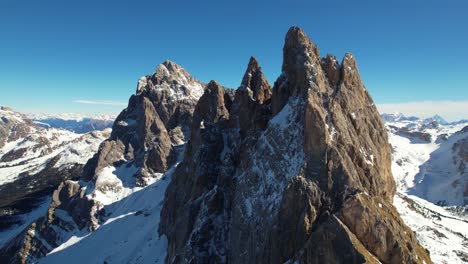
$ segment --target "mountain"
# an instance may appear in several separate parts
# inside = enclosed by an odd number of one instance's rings
[[[372,100],[362,84],[354,57],[347,53],[340,64],[331,54],[321,59],[318,49],[300,28],[294,27],[288,31],[283,52],[283,70],[271,91],[257,63],[250,63],[234,101],[226,100],[224,89],[212,80],[195,108],[191,137],[182,161],[176,168],[166,192],[159,229],[168,239],[167,262],[184,263],[364,263],[396,263],[431,262],[428,253],[418,243],[414,234],[402,221],[392,204],[395,186],[391,171],[391,152],[385,129]]]
[[[437,121],[439,124],[446,125],[450,123],[448,122],[443,118],[439,115],[434,115],[433,117],[426,119],[432,121]]]
[[[12,229],[16,230],[28,224],[27,215],[34,214],[36,209],[41,207],[47,198],[63,180],[75,178],[86,162],[96,152],[99,145],[108,135],[109,131],[96,131],[84,134],[77,134],[64,130],[52,128],[42,128],[24,115],[6,107],[0,107],[0,114],[0,231],[2,235],[1,244],[6,240]]]
[[[405,116],[401,113],[385,114],[385,113],[380,115],[383,121],[388,122],[408,121],[415,121],[420,119],[417,117],[411,116],[409,117]]]
[[[418,119],[411,121],[400,118],[401,121],[392,121],[386,123],[393,154],[392,170],[397,184],[397,194],[395,198],[395,205],[405,221],[416,233],[422,244],[430,250],[432,259],[438,263],[464,263],[468,261],[466,237],[468,236],[468,173],[465,169],[467,161],[468,122],[458,122],[442,124],[426,119]]]
[[[6,262],[20,263],[35,262],[52,252],[43,262],[50,263],[63,263],[64,256],[75,254],[80,257],[67,260],[91,263],[106,261],[123,263],[138,259],[145,263],[155,259],[164,260],[164,239],[158,239],[157,231],[160,204],[164,195],[164,189],[170,179],[170,168],[176,165],[182,152],[189,133],[193,112],[198,99],[204,93],[204,85],[195,79],[177,64],[167,61],[158,66],[154,74],[142,77],[138,82],[136,94],[131,97],[127,108],[123,110],[115,120],[110,137],[101,144],[98,151],[85,165],[79,181],[67,181],[60,185],[55,191],[47,213],[38,218],[0,250],[0,259]],[[83,256],[83,247],[88,247],[96,253]],[[90,242],[79,243],[80,240],[92,241],[98,239],[98,243]],[[148,252],[162,252],[154,257]],[[96,244],[104,250],[95,251]],[[85,234],[95,230],[89,238]],[[128,236],[136,230],[133,236]],[[142,256],[136,255],[141,251]]]
[[[429,252],[419,244],[416,234],[406,225],[393,205],[397,187],[392,174],[392,152],[385,127],[370,96],[362,83],[355,58],[348,52],[340,62],[333,56],[320,57],[319,50],[300,28],[292,27],[287,33],[283,50],[282,73],[272,87],[267,81],[257,60],[251,57],[240,87],[236,91],[225,87],[214,81],[203,84],[174,62],[166,61],[158,66],[155,73],[141,78],[127,106],[115,120],[110,137],[100,144],[98,151],[85,165],[79,179],[65,181],[55,190],[46,212],[6,242],[0,250],[0,262],[9,263],[334,263],[431,263]]]
[[[36,125],[46,128],[57,128],[67,130],[72,132],[81,134],[93,131],[106,129],[111,128],[116,116],[111,115],[96,115],[88,116],[90,115],[72,114],[60,114],[56,115],[38,114],[29,114],[26,116],[36,123]]]

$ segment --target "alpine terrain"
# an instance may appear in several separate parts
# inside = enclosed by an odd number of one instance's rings
[[[406,117],[400,114],[382,115],[385,122],[393,152],[392,170],[397,184],[397,193],[394,199],[395,205],[405,221],[416,233],[419,240],[431,253],[431,257],[435,263],[468,263],[468,172],[465,167],[468,163],[468,121],[449,123],[438,117],[426,119],[421,119],[414,117]]]
[[[52,193],[63,180],[78,178],[84,165],[94,154],[103,140],[108,137],[109,131],[95,131],[83,134],[77,134],[66,130],[51,128],[44,128],[22,114],[5,107],[0,107],[0,114],[0,245],[2,245],[10,238],[30,224],[30,218],[36,218],[38,213],[42,215],[50,202],[49,198]]]
[[[438,122],[424,122],[418,119],[401,121],[387,114],[385,125],[361,79],[355,58],[348,52],[340,61],[333,55],[321,56],[318,49],[300,28],[292,26],[286,34],[281,74],[272,86],[268,83],[257,60],[251,57],[239,89],[226,88],[215,81],[203,84],[174,62],[166,61],[158,65],[155,73],[140,78],[127,106],[117,117],[109,135],[92,132],[78,137],[106,137],[86,163],[70,174],[55,170],[48,176],[62,179],[49,201],[23,225],[7,229],[9,236],[2,236],[0,247],[0,263],[377,263],[453,263],[466,261],[466,188],[467,133],[462,124],[437,126]],[[54,165],[69,151],[72,156],[71,143],[64,148],[50,153]],[[7,150],[23,151],[7,142],[1,158],[12,156],[19,163],[23,154],[8,154]],[[2,171],[1,180],[34,179],[33,174],[4,176]],[[25,135],[11,136],[11,127],[3,132],[16,146]]]
[[[96,115],[76,114],[72,113],[52,114],[30,114],[32,113],[26,115],[38,125],[47,128],[56,128],[68,130],[77,133],[85,133],[97,130],[104,130],[108,128],[111,128],[115,119],[115,115]]]

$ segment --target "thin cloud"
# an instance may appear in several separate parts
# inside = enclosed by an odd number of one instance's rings
[[[75,100],[72,102],[77,103],[84,104],[101,105],[118,106],[126,106],[127,104],[123,102],[114,101],[104,100]]]
[[[393,113],[398,112],[403,114],[407,116],[414,116],[424,118],[430,117],[436,115],[436,114],[441,116],[448,121],[454,121],[464,119],[468,119],[468,101],[423,101],[419,102],[408,102],[404,103],[384,104],[377,104],[377,107],[380,113]]]

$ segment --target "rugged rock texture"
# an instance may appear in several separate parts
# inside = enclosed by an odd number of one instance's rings
[[[0,250],[0,261],[7,263],[33,263],[44,256],[62,243],[66,241],[63,237],[63,233],[72,231],[77,228],[82,229],[92,223],[91,227],[98,223],[93,211],[88,210],[95,205],[93,200],[85,196],[85,189],[80,188],[78,182],[66,181],[59,186],[54,192],[51,204],[46,216],[41,217],[34,222],[20,234],[16,237],[4,248]]]
[[[5,139],[5,143],[0,149],[0,231],[8,229],[17,224],[24,224],[21,215],[30,212],[35,209],[43,202],[44,198],[52,194],[62,181],[79,177],[86,162],[96,151],[100,143],[110,135],[105,131],[96,131],[81,135],[59,129],[40,127],[22,114],[14,111],[10,108],[2,107],[0,111],[0,133],[8,135]]]
[[[392,205],[395,185],[391,172],[391,151],[384,126],[375,107],[360,78],[355,59],[347,53],[340,64],[330,55],[321,59],[318,49],[300,28],[292,27],[287,34],[284,47],[282,73],[271,92],[257,62],[251,58],[247,71],[232,103],[226,100],[226,92],[212,81],[197,105],[192,126],[192,135],[183,160],[179,165],[167,190],[159,231],[169,239],[166,263],[292,263],[296,261],[302,263],[431,263],[429,255],[418,243],[412,231],[406,227]]]
[[[171,181],[166,190],[159,229],[168,239],[166,263],[431,263],[429,255],[419,244],[412,231],[406,227],[392,205],[395,187],[390,168],[390,149],[386,132],[376,109],[360,78],[355,59],[347,53],[340,64],[331,54],[321,59],[318,49],[300,28],[292,27],[287,34],[283,54],[282,73],[272,89],[265,78],[257,61],[251,58],[241,85],[235,93],[212,80],[205,88],[178,65],[169,61],[159,65],[155,74],[141,78],[135,95],[131,97],[128,106],[115,121],[112,134],[100,147],[99,151],[86,165],[80,182],[67,181],[56,190],[48,214],[36,221],[0,251],[1,261],[23,263],[36,260],[69,238],[73,230],[94,231],[106,215],[105,206],[121,199],[121,190],[146,185],[175,163],[176,149],[186,142],[182,159],[174,169]]]
[[[84,231],[94,232],[106,215],[105,206],[117,200],[123,189],[145,186],[166,171],[176,160],[176,155],[190,135],[194,111],[203,112],[211,109],[195,109],[196,103],[204,91],[204,85],[195,79],[177,64],[167,61],[158,66],[155,74],[142,77],[138,83],[136,94],[131,97],[127,108],[122,111],[115,121],[111,135],[100,146],[96,154],[86,163],[79,181],[67,181],[59,186],[54,193],[47,215],[37,220],[22,233],[16,237],[4,248],[0,250],[0,260],[13,263],[25,263],[37,260],[64,242],[75,233]],[[225,89],[216,84],[209,84],[208,90]],[[226,100],[231,100],[231,95],[226,92]]]
[[[228,140],[226,133],[228,125],[229,112],[231,101],[224,88],[212,80],[208,85],[195,110],[192,127],[192,134],[182,161],[176,169],[169,187],[166,193],[166,200],[171,202],[165,205],[161,214],[165,217],[160,224],[164,230],[170,230],[181,239],[169,245],[168,252],[179,262],[184,262],[193,256],[200,262],[225,262],[226,246],[225,241],[227,234],[227,227],[217,224],[223,222],[227,222],[227,215],[229,211],[225,208],[228,199],[226,191],[230,190],[230,176],[235,170],[233,164],[226,163],[224,159],[229,155],[225,148]],[[193,231],[196,237],[192,242],[194,247],[189,247],[185,244]],[[185,256],[178,256],[179,250],[187,250]],[[212,249],[221,254],[208,254]],[[192,177],[186,177],[189,170]],[[187,201],[194,201],[188,204]]]
[[[247,137],[246,133],[253,132],[265,128],[271,115],[270,105],[272,90],[261,69],[258,63],[254,57],[251,57],[245,74],[240,87],[236,90],[235,99],[235,103],[232,110],[233,118],[231,118],[232,127],[240,129],[240,133],[243,137]]]
[[[167,61],[158,66],[156,73],[150,76],[143,76],[138,83],[136,94],[131,97],[127,108],[121,112],[115,121],[110,138],[102,144],[99,151],[95,156],[86,166],[83,177],[86,181],[94,179],[104,167],[112,165],[116,162],[123,160],[134,160],[136,166],[140,168],[135,177],[138,184],[144,185],[148,175],[155,173],[164,173],[175,160],[171,155],[174,145],[178,145],[185,140],[189,132],[189,127],[192,121],[192,114],[197,100],[203,92],[203,85],[195,79],[182,68],[173,62]]]

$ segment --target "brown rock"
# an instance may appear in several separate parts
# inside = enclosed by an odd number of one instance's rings
[[[353,56],[347,53],[340,66],[332,55],[321,59],[317,48],[300,28],[294,27],[288,31],[283,52],[283,73],[275,83],[271,100],[272,117],[260,128],[254,121],[258,106],[267,107],[270,101],[256,101],[255,92],[266,89],[245,89],[253,85],[249,73],[259,64],[251,60],[242,86],[238,89],[231,111],[227,115],[219,90],[210,92],[212,100],[200,100],[196,107],[207,115],[208,125],[200,126],[201,117],[195,115],[191,141],[167,191],[161,217],[160,232],[168,237],[167,263],[184,263],[186,259],[201,263],[289,263],[296,261],[303,263],[408,263],[431,262],[428,254],[419,244],[414,235],[404,224],[391,204],[396,187],[391,172],[391,151],[386,132],[375,105],[363,85]],[[231,125],[226,127],[226,118]],[[239,138],[237,127],[241,132]]]
[[[240,87],[236,91],[235,97],[232,109],[233,118],[230,119],[231,127],[240,128],[240,132],[243,137],[246,137],[245,133],[265,128],[271,115],[270,105],[271,93],[271,87],[263,74],[261,68],[255,58],[251,57]]]

